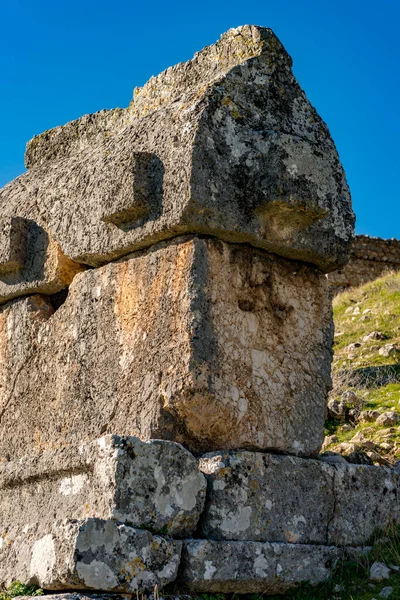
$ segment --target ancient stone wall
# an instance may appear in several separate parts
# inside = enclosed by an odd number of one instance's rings
[[[385,239],[363,235],[357,235],[354,241],[349,263],[343,267],[329,274],[328,277],[330,283],[336,293],[351,287],[356,287],[370,281],[372,281],[388,272],[400,270],[400,240],[394,239]]]

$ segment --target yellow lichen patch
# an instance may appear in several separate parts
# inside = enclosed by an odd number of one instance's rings
[[[216,478],[221,479],[228,477],[228,479],[231,475],[232,470],[231,467],[226,467],[219,469],[216,474]]]
[[[249,487],[253,490],[258,490],[260,486],[259,482],[256,480],[250,480],[249,485]]]
[[[230,108],[231,116],[235,119],[240,119],[245,117],[241,114],[237,106],[234,101],[230,98],[228,97],[224,97],[221,101],[222,105]]]
[[[326,217],[329,213],[328,209],[323,209],[316,206],[312,209],[301,202],[293,201],[291,205],[286,198],[274,200],[264,204],[256,209],[256,213],[259,217],[265,231],[265,236],[273,235],[275,237],[283,239],[289,238],[293,235],[293,231],[297,231],[299,228],[305,229],[314,223]]]
[[[137,557],[131,561],[127,561],[124,565],[120,572],[121,574],[126,575],[130,577],[136,577],[142,572],[146,570],[146,565],[140,557]]]

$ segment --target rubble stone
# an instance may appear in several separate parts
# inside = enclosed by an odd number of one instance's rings
[[[381,562],[374,562],[370,568],[370,580],[373,581],[380,582],[389,579],[391,573],[391,569]]]
[[[354,240],[351,251],[350,261],[346,266],[328,275],[328,279],[335,293],[342,291],[351,287],[358,287],[368,282],[389,274],[400,269],[400,240],[396,239],[384,239],[362,235],[357,235]]]
[[[383,587],[379,594],[379,597],[382,598],[388,598],[392,595],[393,591],[393,587],[389,586],[384,586],[386,587]]]
[[[380,416],[380,412],[376,410],[372,409],[368,409],[370,410],[362,411],[360,414],[359,420],[362,422],[375,422],[378,417]]]
[[[400,348],[398,345],[394,344],[387,344],[385,345],[379,349],[379,355],[388,358],[391,356],[395,355],[400,352]]]
[[[162,244],[124,260],[82,273],[74,279],[65,302],[55,313],[46,297],[16,300],[0,310],[0,348],[3,367],[0,377],[0,456],[21,457],[29,452],[97,438],[106,432],[135,435],[142,439],[161,438],[180,442],[195,452],[241,447],[271,449],[307,456],[318,451],[322,444],[326,396],[329,389],[332,335],[331,308],[325,276],[312,267],[296,264],[245,246],[228,244],[211,238],[202,239],[189,237]]]
[[[369,465],[373,465],[373,461],[366,452],[365,452],[359,448],[349,453],[346,457],[346,461],[351,464],[362,465],[360,464]]]
[[[380,426],[391,427],[389,426],[397,425],[400,420],[400,415],[397,413],[393,411],[388,411],[379,415],[376,420],[376,424]]]

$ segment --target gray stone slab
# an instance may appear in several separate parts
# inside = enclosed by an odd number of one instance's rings
[[[27,145],[26,164],[30,170],[0,191],[0,210],[3,215],[28,218],[49,229],[67,256],[81,263],[97,266],[137,249],[186,233],[210,234],[232,242],[248,243],[285,257],[314,264],[324,271],[333,270],[346,262],[353,235],[354,220],[346,178],[328,128],[311,105],[293,75],[291,58],[271,30],[252,25],[230,30],[215,44],[203,49],[191,61],[171,67],[135,91],[134,100],[128,108],[89,115],[36,137]],[[156,159],[147,163],[137,157],[148,155]]]
[[[326,278],[318,269],[289,261],[250,247],[225,243],[215,239],[188,236],[157,245],[151,249],[131,255],[127,259],[79,274],[71,284],[66,302],[55,313],[47,299],[32,304],[32,300],[17,300],[0,309],[0,346],[3,353],[0,394],[0,456],[21,457],[32,451],[94,439],[107,432],[135,435],[143,439],[166,438],[182,443],[195,453],[234,448],[269,449],[305,456],[318,452],[323,441],[326,398],[330,385],[331,348],[333,335],[331,307]]]
[[[82,521],[70,520],[54,522],[45,535],[34,524],[23,529],[13,528],[9,533],[0,551],[0,585],[8,586],[15,578],[25,583],[35,583],[44,589],[55,590],[87,589],[126,593],[153,591],[156,584],[160,588],[175,579],[180,561],[182,542],[153,535],[144,529],[136,529],[112,520],[89,519]]]
[[[400,523],[400,475],[388,467],[349,464],[347,467],[338,466],[335,470],[335,508],[333,517],[329,525],[329,543],[340,545],[358,545],[367,543],[376,530],[383,528],[392,523]]]
[[[198,470],[196,459],[182,446],[169,441],[155,440],[145,443],[135,438],[108,435],[94,442],[42,453],[37,456],[28,456],[16,461],[0,463],[0,536],[8,540],[10,528],[16,526],[21,528],[38,523],[37,535],[47,532],[55,520],[95,517],[103,519],[114,519],[132,526],[179,537],[191,535],[195,530],[204,504],[205,494],[205,478]]]
[[[214,453],[200,457],[200,469],[206,474],[208,481],[208,490],[206,506],[200,522],[202,536],[217,540],[250,540],[276,542],[311,543],[341,546],[359,546],[367,543],[376,529],[384,527],[394,522],[400,523],[400,476],[392,469],[373,466],[342,464],[330,464],[317,460],[239,451],[237,452]]]
[[[267,595],[283,593],[297,586],[305,580],[314,585],[324,582],[329,578],[333,567],[342,555],[342,550],[332,546],[234,541],[189,540],[184,543],[179,581],[191,592],[202,593],[220,592],[225,593],[261,593]]]
[[[200,468],[206,475],[208,480],[208,492],[206,506],[200,522],[201,537],[219,540],[246,540],[296,543],[305,544],[327,544],[327,528],[334,511],[334,470],[320,461],[262,453],[238,451],[205,455],[199,460]]]

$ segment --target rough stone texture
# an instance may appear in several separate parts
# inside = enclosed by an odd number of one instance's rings
[[[38,293],[49,294],[54,294],[66,288],[71,282],[76,274],[84,270],[85,268],[64,255],[61,250],[59,244],[52,239],[48,232],[31,220],[14,217],[2,217],[0,221],[0,305],[16,297]]]
[[[25,259],[27,247],[28,229],[26,220],[16,217],[9,218],[0,218],[0,277],[12,273],[17,273],[22,269]]]
[[[349,263],[345,266],[333,272],[328,275],[329,282],[333,289],[336,293],[351,287],[356,287],[382,276],[392,271],[396,271],[400,270],[400,240],[394,239],[385,239],[361,235],[355,237],[352,247]]]
[[[342,554],[341,550],[335,547],[312,545],[267,543],[235,541],[190,540],[184,543],[180,576],[180,581],[191,591],[201,593],[214,592],[259,593],[271,594],[284,592],[298,585],[303,581],[307,581],[313,586],[328,580],[331,568]]]
[[[0,551],[0,585],[7,586],[13,580],[18,579],[26,583],[34,583],[45,589],[55,590],[70,589],[91,589],[116,592],[131,593],[138,591],[152,591],[155,585],[161,587],[175,579],[180,560],[182,542],[153,535],[144,529],[136,529],[110,520],[88,519],[83,521],[69,520],[55,522],[45,535],[38,532],[39,526],[32,525],[21,530],[14,526],[3,541]]]
[[[0,378],[0,456],[22,456],[28,452],[99,437],[105,432],[134,435],[143,439],[168,438],[182,443],[194,451],[209,451],[222,448],[270,448],[301,455],[311,455],[322,445],[326,397],[330,384],[332,330],[331,311],[326,278],[316,269],[287,261],[243,245],[232,245],[213,239],[185,238],[160,245],[126,260],[80,274],[73,281],[66,301],[54,314],[46,298],[36,297],[12,302],[0,310],[0,348],[2,363]]]
[[[400,477],[393,469],[372,466],[341,464],[330,464],[322,461],[239,451],[206,455],[200,459],[200,468],[208,478],[208,491],[205,509],[200,522],[201,536],[217,540],[246,540],[353,546],[365,544],[378,526],[383,527],[393,522],[400,522]]]
[[[370,581],[380,582],[389,579],[391,575],[391,569],[383,563],[379,562],[374,562],[370,568]]]
[[[90,115],[36,137],[27,146],[26,161],[29,171],[6,186],[0,193],[0,211],[4,216],[28,218],[49,229],[65,254],[78,262],[96,266],[135,250],[184,233],[212,234],[228,241],[250,243],[282,256],[311,263],[327,272],[345,264],[353,234],[354,220],[347,183],[336,149],[327,127],[310,104],[291,72],[292,60],[271,30],[251,25],[229,30],[217,43],[202,50],[190,61],[168,69],[136,91],[130,108]]]
[[[205,511],[201,520],[201,537],[219,540],[245,540],[315,544],[327,544],[327,527],[334,510],[334,499],[333,490],[334,470],[331,466],[316,460],[249,452],[234,452],[221,454],[207,455],[200,459],[200,468],[208,477],[208,496]]]
[[[49,450],[37,456],[28,456],[16,461],[0,463],[0,536],[5,537],[10,526],[23,527],[38,523],[37,533],[46,532],[56,519],[82,519],[90,517],[113,519],[141,528],[178,537],[190,536],[196,528],[204,504],[206,483],[204,477],[198,470],[197,460],[182,446],[168,441],[156,440],[146,443],[132,437],[119,437],[114,435],[104,437],[91,443],[54,450]]]
[[[377,527],[381,528],[392,523],[400,523],[400,478],[394,470],[387,467],[349,464],[346,468],[337,466],[335,474],[335,509],[334,516],[329,526],[329,535],[330,543],[340,545],[356,545],[364,544],[370,539]]]

